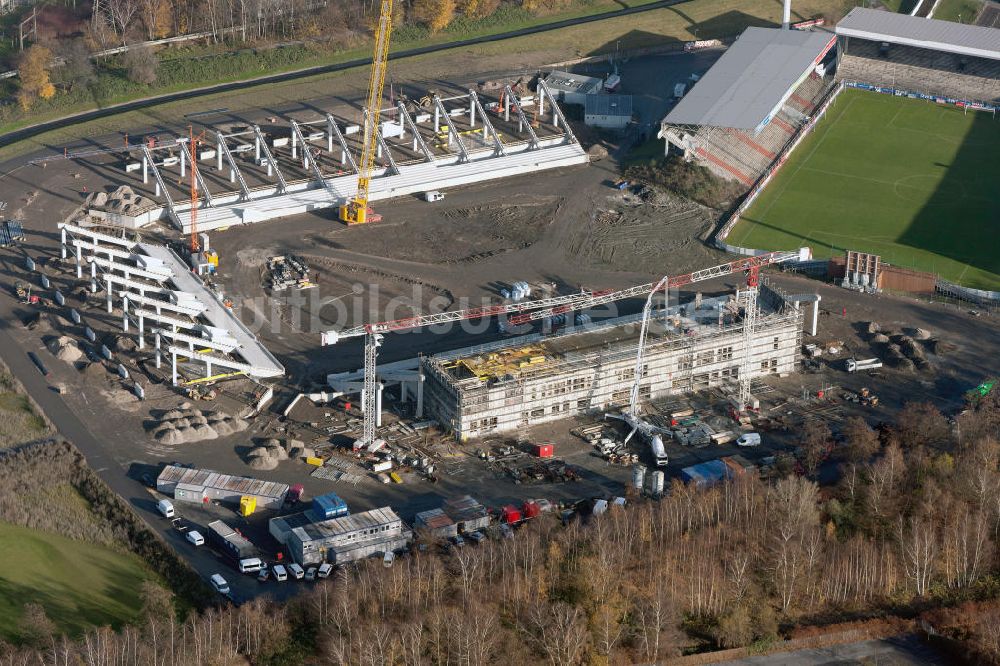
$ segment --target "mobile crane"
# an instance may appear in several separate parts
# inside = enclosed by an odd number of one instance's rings
[[[392,28],[393,0],[380,0],[380,15],[376,30],[372,64],[369,81],[366,106],[364,110],[361,159],[358,165],[358,186],[354,198],[339,208],[339,219],[349,225],[363,224],[380,220],[381,216],[375,215],[368,206],[370,183],[374,166],[380,117],[380,110],[387,66],[389,45]]]

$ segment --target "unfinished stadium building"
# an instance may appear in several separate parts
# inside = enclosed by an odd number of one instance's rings
[[[83,213],[119,225],[135,229],[165,218],[186,234],[191,232],[193,212],[199,232],[258,222],[338,206],[355,197],[359,179],[355,155],[360,154],[361,125],[327,113],[312,120],[290,120],[288,125],[235,125],[201,140],[192,164],[188,136],[158,137],[124,150],[124,171],[135,174],[133,188],[141,195],[142,206],[129,205],[127,212],[90,201]],[[516,95],[509,84],[500,91],[499,101],[486,101],[475,92],[449,97],[429,95],[418,103],[400,101],[396,106],[383,110],[376,138],[376,159],[369,200],[385,199],[588,162],[588,158],[544,82],[539,82],[536,94]],[[196,211],[191,207],[191,189],[195,191]]]
[[[747,29],[663,119],[658,136],[666,141],[666,152],[673,146],[688,160],[694,160],[722,178],[750,187],[768,168],[805,123],[832,86],[832,77],[824,76],[825,70],[821,65],[831,54],[836,38],[829,33],[752,27]]]
[[[568,328],[559,334],[547,336],[536,334],[420,358],[422,375],[425,379],[424,408],[462,439],[509,431],[590,412],[627,406],[635,375],[639,315]],[[735,294],[660,309],[651,323],[645,347],[645,361],[639,395],[642,400],[736,384],[744,358],[744,330],[740,313],[743,291]],[[752,378],[795,372],[801,346],[804,311],[799,305],[808,301],[818,304],[815,296],[787,296],[762,284],[758,301],[760,310],[751,349]]]

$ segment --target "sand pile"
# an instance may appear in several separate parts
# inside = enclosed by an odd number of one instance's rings
[[[247,464],[254,470],[274,470],[280,462],[292,459],[299,459],[314,456],[314,451],[310,448],[306,447],[303,442],[296,440],[280,440],[272,438],[264,441],[258,446],[252,449],[247,455]]]
[[[881,330],[880,325],[876,321],[867,322],[865,329],[868,334],[872,334],[879,333]]]
[[[82,359],[84,355],[75,340],[67,336],[60,336],[60,337],[49,340],[47,346],[50,352],[58,359],[66,362],[73,363]]]
[[[190,407],[190,403],[184,403],[181,409],[171,409],[152,422],[150,429],[154,438],[162,444],[178,444],[212,440],[244,431],[249,427],[249,423],[243,419],[234,417],[222,411],[212,412],[204,412]]]

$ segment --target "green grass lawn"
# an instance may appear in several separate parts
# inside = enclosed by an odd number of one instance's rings
[[[959,22],[967,24],[972,23],[982,8],[983,4],[980,0],[942,0],[935,11],[933,18],[935,19]]]
[[[727,239],[730,244],[761,249],[790,249],[808,244],[818,258],[840,255],[848,249],[878,253],[890,264],[938,273],[944,278],[974,288],[1000,290],[1000,260],[996,240],[1000,227],[1000,121],[985,112],[969,112],[924,101],[848,89],[839,96],[812,134],[802,142],[779,173],[747,211]]]
[[[60,630],[75,636],[94,626],[110,625],[115,627],[136,618],[141,609],[139,593],[144,580],[154,577],[137,557],[118,553],[104,547],[72,540],[53,534],[15,526],[0,522],[0,638],[8,640],[16,638],[18,622],[24,603],[39,602]]]

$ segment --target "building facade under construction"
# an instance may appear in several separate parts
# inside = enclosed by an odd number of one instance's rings
[[[426,382],[425,406],[445,426],[462,438],[477,437],[521,428],[599,410],[610,410],[628,406],[636,372],[636,359],[641,315],[572,327],[556,335],[528,335],[483,346],[452,351],[421,359]],[[749,364],[744,357],[744,333],[741,293],[662,308],[654,313],[647,336],[639,397],[643,400],[728,385],[735,389],[742,367],[748,367],[752,378],[795,372],[802,341],[803,312],[792,299],[764,285],[758,297],[759,311],[750,344]]]

